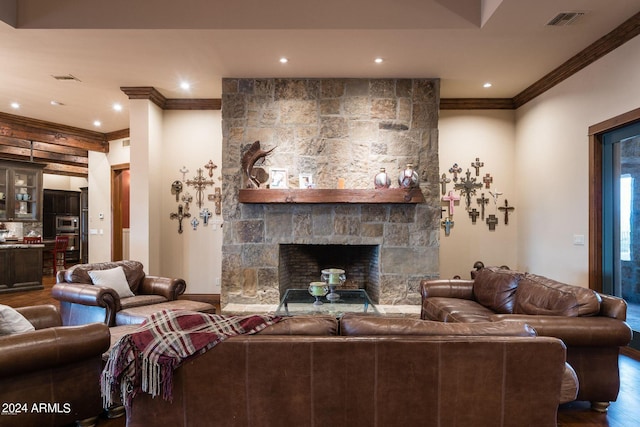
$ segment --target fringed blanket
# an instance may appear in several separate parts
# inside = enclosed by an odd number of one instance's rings
[[[164,399],[171,400],[173,370],[190,358],[203,353],[228,337],[243,334],[253,334],[279,321],[280,317],[259,315],[239,316],[226,316],[179,310],[162,310],[149,317],[133,333],[123,336],[112,348],[101,378],[101,389],[105,408],[110,407],[118,390],[126,408],[130,407],[131,399],[140,391],[146,392],[155,397],[161,395]]]

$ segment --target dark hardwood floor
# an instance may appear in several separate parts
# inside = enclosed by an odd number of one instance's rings
[[[625,348],[620,357],[620,372],[621,384],[620,391],[617,401],[611,404],[608,413],[602,414],[591,411],[587,402],[577,402],[561,405],[558,412],[558,427],[628,427],[640,425],[637,420],[640,415],[640,351]],[[10,294],[0,294],[0,303],[14,307],[42,304],[52,304],[59,306],[56,300],[51,298],[50,291],[51,287],[55,281],[52,275],[43,277],[44,289]],[[98,427],[125,427],[125,417],[113,419],[100,419]]]

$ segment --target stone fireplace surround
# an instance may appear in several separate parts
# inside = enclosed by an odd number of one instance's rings
[[[277,305],[280,298],[280,276],[284,271],[279,264],[281,245],[369,245],[375,247],[378,258],[374,275],[377,281],[377,303],[388,305],[420,305],[418,286],[421,279],[438,277],[439,228],[440,206],[438,189],[437,123],[440,82],[436,79],[223,79],[222,113],[223,141],[223,199],[224,231],[221,297],[222,308],[246,304]],[[409,163],[413,163],[420,176],[420,187],[426,203],[239,203],[238,191],[245,186],[240,165],[242,155],[255,140],[260,140],[264,149],[276,148],[264,166],[287,167],[290,188],[296,188],[298,173],[312,173],[318,188],[336,188],[337,178],[345,178],[347,188],[373,188],[373,178],[382,166],[394,177]]]

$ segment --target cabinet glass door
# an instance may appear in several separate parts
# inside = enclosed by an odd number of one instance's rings
[[[0,220],[7,220],[7,201],[8,185],[7,187],[8,172],[7,168],[0,167]]]
[[[38,196],[39,192],[38,183],[38,172],[24,169],[14,169],[14,194],[15,198],[14,213],[14,218],[20,220],[38,220]]]

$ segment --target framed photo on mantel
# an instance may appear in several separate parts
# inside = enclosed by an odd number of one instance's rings
[[[288,176],[287,169],[285,168],[272,167],[268,170],[270,171],[269,176],[269,189],[288,189]]]
[[[312,174],[308,173],[303,173],[299,174],[299,188],[304,189],[313,188],[313,178]]]

